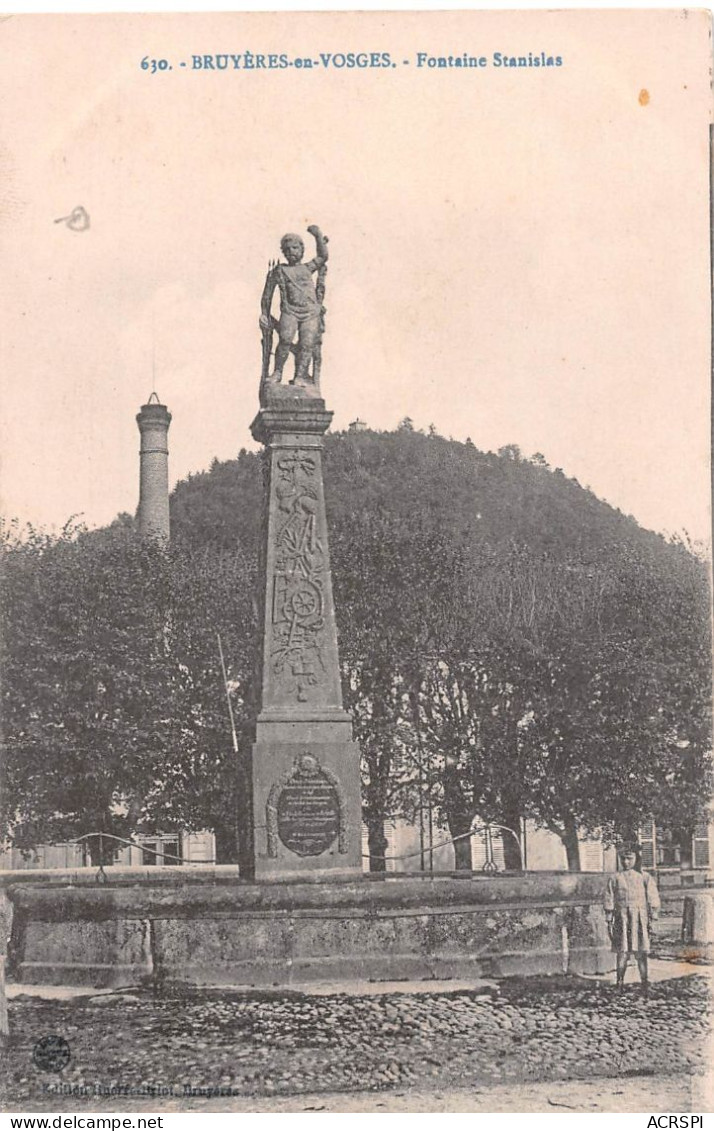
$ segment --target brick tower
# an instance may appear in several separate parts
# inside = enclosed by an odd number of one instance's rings
[[[140,494],[138,512],[139,531],[144,536],[168,541],[170,532],[168,477],[168,455],[167,436],[172,417],[166,406],[160,403],[156,393],[152,392],[148,402],[142,406],[136,418],[141,435],[140,454]]]

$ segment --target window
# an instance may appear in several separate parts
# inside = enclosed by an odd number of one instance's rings
[[[149,839],[141,838],[142,854],[142,864],[149,866],[178,865],[182,863],[181,854],[181,837],[177,834],[166,836],[160,836]]]
[[[646,826],[640,829],[639,838],[642,850],[642,865],[645,870],[655,869],[678,869],[687,872],[693,869],[708,868],[711,860],[709,830],[709,825],[704,822],[695,827],[691,840],[683,832],[663,827]]]
[[[672,830],[660,827],[656,828],[656,854],[657,866],[661,868],[672,867],[679,867],[681,864],[681,847],[679,841],[674,835]]]
[[[165,855],[161,862],[168,865],[176,865],[181,863],[180,856],[180,847],[178,837],[162,840],[161,849]]]

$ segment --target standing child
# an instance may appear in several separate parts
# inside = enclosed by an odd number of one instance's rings
[[[612,944],[617,963],[616,982],[618,989],[622,990],[630,954],[636,955],[644,996],[648,991],[648,956],[650,949],[650,929],[653,920],[657,918],[660,907],[660,901],[655,881],[647,872],[634,870],[637,858],[634,848],[626,848],[620,851],[621,870],[608,880],[604,902]]]

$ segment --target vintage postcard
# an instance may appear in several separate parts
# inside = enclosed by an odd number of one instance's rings
[[[713,921],[710,572],[711,16],[703,10],[641,10],[12,15],[0,20],[0,245],[2,249],[2,840],[0,851],[2,1106],[5,1113],[125,1113],[130,1126],[160,1126],[176,1112],[680,1112],[697,1128],[708,1105]]]

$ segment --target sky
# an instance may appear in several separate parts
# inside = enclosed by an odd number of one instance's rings
[[[260,296],[268,260],[278,256],[280,236],[316,223],[330,236],[322,389],[338,430],[358,417],[377,429],[393,429],[403,417],[488,451],[516,443],[526,456],[536,452],[648,528],[709,540],[709,30],[707,13],[678,11],[494,12],[13,16],[0,22],[0,251],[3,257],[0,380],[2,384],[2,511],[22,521],[56,529],[74,514],[93,527],[136,508],[138,496],[138,410],[154,388],[174,415],[169,436],[171,483],[254,445],[248,428],[258,409]],[[292,59],[362,51],[389,54],[395,67],[205,71],[192,68],[193,55],[285,53]],[[493,66],[494,53],[562,57],[562,66],[514,68]],[[418,67],[418,55],[451,57],[465,53],[488,61],[479,68]],[[60,221],[81,204],[91,223],[81,232]],[[144,57],[168,60],[171,71],[141,70]]]

